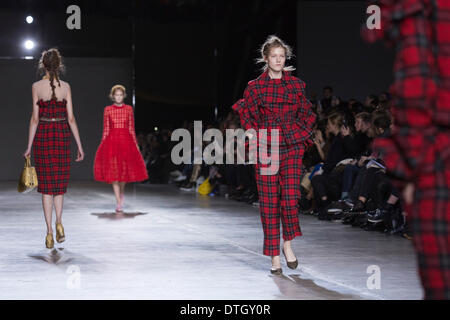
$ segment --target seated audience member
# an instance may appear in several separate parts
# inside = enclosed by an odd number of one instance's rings
[[[342,114],[337,113],[329,116],[328,123],[328,130],[335,136],[327,153],[327,155],[321,170],[314,175],[311,180],[314,192],[314,197],[319,213],[319,218],[327,218],[326,207],[330,204],[331,200],[337,200],[340,196],[342,180],[342,170],[339,168],[335,168],[337,164],[343,160],[351,158],[352,156],[353,149],[351,145],[353,142],[350,136],[350,129],[345,124],[345,120]]]

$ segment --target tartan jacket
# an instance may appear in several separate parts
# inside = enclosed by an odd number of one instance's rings
[[[368,3],[378,5],[381,10],[381,29],[368,29],[364,24],[361,30],[362,38],[368,42],[374,42],[383,38],[388,46],[395,47],[396,54],[394,64],[394,82],[389,89],[392,96],[391,109],[394,120],[394,124],[391,137],[374,140],[373,148],[382,154],[391,173],[404,180],[415,180],[420,174],[433,172],[437,166],[449,165],[450,157],[450,1],[422,0],[379,0]]]
[[[280,144],[293,145],[300,145],[304,146],[312,144],[311,137],[313,132],[312,128],[316,120],[316,116],[312,109],[312,105],[307,99],[305,95],[305,83],[298,78],[293,76],[288,72],[284,71],[281,79],[271,79],[267,70],[256,79],[249,82],[247,87],[244,92],[244,97],[234,104],[232,108],[239,113],[242,126],[245,130],[252,129],[258,130],[263,129],[279,129],[280,137]]]

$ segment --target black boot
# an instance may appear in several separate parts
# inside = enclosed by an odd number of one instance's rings
[[[328,206],[330,205],[330,201],[328,199],[326,200],[320,200],[319,203],[319,212],[318,219],[321,220],[326,220],[330,221],[331,220],[331,216],[332,215],[328,214]]]

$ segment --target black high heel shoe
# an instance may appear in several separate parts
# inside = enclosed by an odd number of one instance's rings
[[[298,265],[298,261],[297,259],[294,261],[290,262],[288,261],[285,253],[284,248],[282,250],[283,254],[285,257],[287,265],[290,269],[296,269]]]
[[[276,275],[281,275],[282,273],[282,269],[280,268],[276,269],[275,270],[273,269],[269,270],[271,271],[271,274]]]

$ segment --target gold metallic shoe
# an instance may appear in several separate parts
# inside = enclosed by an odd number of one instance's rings
[[[64,229],[61,223],[56,223],[56,239],[58,243],[65,241],[65,238]]]
[[[45,240],[46,247],[49,249],[53,248],[54,246],[53,234],[52,233],[48,233]]]

